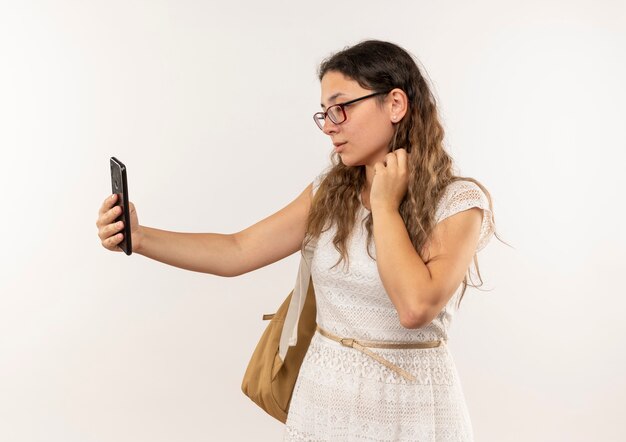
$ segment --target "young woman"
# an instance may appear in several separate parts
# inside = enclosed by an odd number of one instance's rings
[[[331,164],[291,203],[273,215],[234,235],[168,232],[139,225],[135,209],[131,202],[131,229],[134,252],[177,267],[224,276],[235,276],[252,271],[314,245],[311,273],[315,289],[318,327],[303,361],[292,396],[284,436],[285,441],[350,441],[354,440],[417,441],[473,441],[472,426],[455,363],[446,343],[451,319],[465,292],[470,264],[496,231],[489,192],[477,180],[454,175],[452,160],[443,147],[443,132],[434,98],[414,59],[403,48],[388,42],[368,40],[342,50],[322,62],[319,71],[322,110],[313,116],[317,125],[334,143]],[[103,247],[118,251],[122,225],[111,224],[118,215],[113,197],[103,202],[97,223]]]

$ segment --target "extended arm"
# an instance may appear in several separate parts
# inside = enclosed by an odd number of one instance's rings
[[[312,185],[310,183],[297,198],[276,213],[237,233],[231,234],[209,233],[186,233],[174,232],[141,226],[143,237],[140,248],[136,252],[152,259],[174,266],[193,271],[229,277],[238,276],[275,262],[294,253],[300,249],[304,238],[306,223],[311,202]]]

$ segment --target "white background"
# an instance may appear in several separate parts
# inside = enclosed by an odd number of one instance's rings
[[[318,64],[331,53],[370,37],[401,44],[418,58],[435,90],[446,131],[446,144],[462,175],[475,177],[492,192],[498,233],[513,249],[494,238],[478,258],[485,291],[468,288],[452,328],[451,342],[478,441],[625,441],[626,368],[623,276],[626,271],[623,162],[626,145],[626,3],[622,1],[310,1],[218,2],[196,1],[14,1],[0,3],[0,118],[2,233],[0,280],[0,441],[120,442],[124,441],[280,441],[284,427],[256,406],[239,390],[246,365],[266,324],[261,314],[274,312],[295,283],[299,254],[235,279],[181,270],[140,256],[109,252],[101,246],[95,223],[101,203],[110,193],[109,157],[116,156],[128,166],[129,192],[143,225],[181,232],[236,233],[287,205],[330,163],[331,141],[315,127],[312,116],[319,108]]]

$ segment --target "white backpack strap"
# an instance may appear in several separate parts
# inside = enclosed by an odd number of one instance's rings
[[[298,322],[305,303],[311,271],[310,269],[313,252],[312,248],[306,247],[304,255],[301,259],[295,285],[284,322],[279,344],[279,356],[283,362],[290,346],[295,346],[297,342],[298,332]]]

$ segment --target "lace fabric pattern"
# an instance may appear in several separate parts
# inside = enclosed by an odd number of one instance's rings
[[[358,221],[348,242],[349,266],[345,261],[331,269],[341,256],[332,243],[335,231],[334,227],[322,234],[317,242],[312,261],[311,274],[315,286],[318,324],[336,335],[358,339],[406,342],[445,340],[439,347],[423,349],[371,349],[384,358],[416,376],[416,381],[410,381],[358,350],[344,346],[317,333],[313,336],[296,381],[284,433],[284,441],[473,441],[473,431],[460,380],[452,355],[446,343],[459,289],[432,323],[417,329],[406,329],[400,323],[398,314],[385,291],[374,260],[368,256],[366,248],[367,230]],[[472,207],[483,208],[483,223],[477,251],[485,247],[493,231],[487,199],[478,186],[471,182],[461,181],[450,184],[437,209],[437,221]],[[319,174],[313,182],[314,192],[323,176]],[[360,216],[365,217],[369,211],[361,206]],[[375,246],[373,241],[369,249],[375,259]]]
[[[493,235],[495,230],[492,213],[489,207],[489,202],[486,195],[475,183],[468,181],[457,181],[450,184],[446,189],[437,208],[436,215],[437,222],[464,210],[474,207],[482,208],[483,212],[483,218],[476,252],[481,251],[487,244]]]

